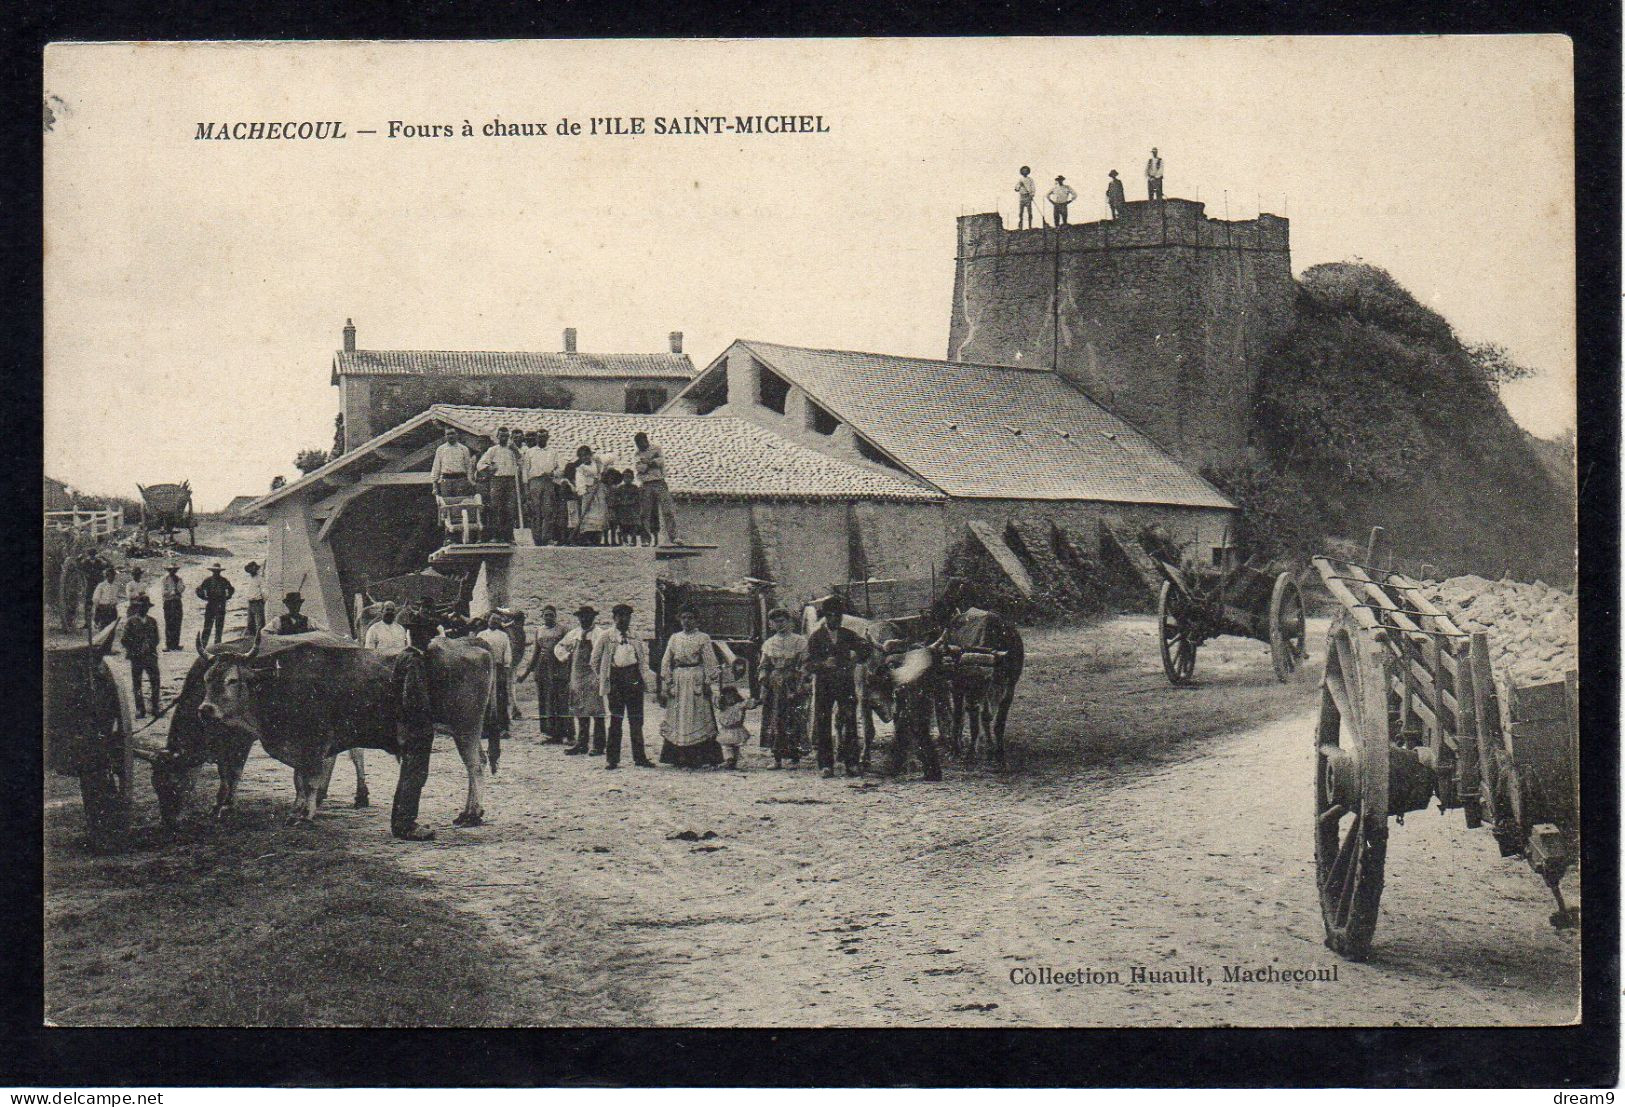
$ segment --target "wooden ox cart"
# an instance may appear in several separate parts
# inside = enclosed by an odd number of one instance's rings
[[[86,644],[47,650],[44,680],[45,750],[47,767],[59,774],[78,777],[89,844],[99,852],[121,844],[129,830],[135,751],[134,736],[135,703],[130,689],[116,677],[108,654],[117,625],[115,621]]]
[[[1160,653],[1166,677],[1175,686],[1189,683],[1194,675],[1197,649],[1210,639],[1226,634],[1255,639],[1269,644],[1276,678],[1284,682],[1293,677],[1307,656],[1304,600],[1294,574],[1286,571],[1272,576],[1247,564],[1236,564],[1233,550],[1225,546],[1221,567],[1183,566],[1157,556],[1153,560],[1162,579],[1157,606]]]
[[[171,538],[175,530],[184,528],[188,533],[188,545],[196,546],[194,513],[189,480],[176,484],[137,485],[142,501],[140,532],[142,544],[146,545],[152,532],[162,531],[166,540]]]
[[[1370,950],[1384,879],[1390,819],[1425,809],[1435,796],[1442,809],[1462,809],[1467,828],[1489,825],[1504,856],[1523,856],[1557,898],[1554,926],[1574,926],[1578,913],[1565,905],[1558,883],[1579,856],[1577,677],[1532,687],[1507,687],[1505,702],[1494,678],[1487,635],[1464,633],[1411,579],[1393,571],[1321,555],[1312,561],[1331,594],[1344,605],[1330,630],[1315,747],[1315,853],[1317,882],[1328,947],[1351,959],[1362,959]]]

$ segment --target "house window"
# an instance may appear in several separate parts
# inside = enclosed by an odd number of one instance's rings
[[[839,421],[822,407],[809,400],[807,404],[807,420],[809,428],[823,435],[832,435],[839,425]]]
[[[635,386],[626,388],[625,413],[632,414],[651,414],[664,407],[668,398],[667,389],[660,387],[650,387]]]
[[[866,440],[857,436],[854,440],[858,453],[867,460],[894,469],[901,469],[898,465]]]
[[[790,387],[787,381],[765,366],[758,365],[760,402],[764,406],[780,414],[785,414],[788,393]]]

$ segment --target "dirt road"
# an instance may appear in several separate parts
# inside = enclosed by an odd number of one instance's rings
[[[461,802],[462,773],[447,744],[438,745],[423,813],[441,831],[438,842],[410,847],[386,836],[394,761],[369,755],[374,809],[348,810],[350,767],[341,760],[330,805],[314,828],[282,829],[274,817],[292,803],[288,771],[256,752],[243,781],[241,824],[214,832],[265,868],[280,852],[313,856],[327,873],[343,862],[398,876],[403,889],[429,889],[503,974],[483,1006],[443,1016],[460,1021],[692,1026],[997,1026],[1531,1024],[1570,1022],[1577,1014],[1578,939],[1549,928],[1547,892],[1520,861],[1501,860],[1487,831],[1466,832],[1459,814],[1418,813],[1392,832],[1384,908],[1371,961],[1350,965],[1323,948],[1309,851],[1312,681],[1276,686],[1262,646],[1225,639],[1203,650],[1197,688],[1170,690],[1157,669],[1151,619],[1123,617],[1097,627],[1029,634],[1030,667],[1012,718],[1010,769],[950,769],[946,782],[819,779],[810,765],[777,773],[752,749],[747,772],[620,769],[536,743],[533,717],[518,722],[488,796],[489,826],[457,831],[447,825]],[[151,952],[158,922],[133,913],[92,943]],[[376,1011],[307,1011],[285,1003],[271,1021],[394,1021]],[[1225,971],[1274,969],[1336,977],[1287,983],[1226,981]],[[51,958],[59,996],[74,1006],[76,962]],[[1194,977],[1186,982],[1136,982],[1135,969]],[[109,1020],[144,1021],[134,998]],[[192,844],[199,868],[216,845]],[[1083,969],[1081,983],[1041,983]],[[88,893],[77,893],[75,912],[89,912]],[[293,881],[275,894],[302,895]]]
[[[520,949],[550,917],[547,889],[557,887],[597,908],[582,940],[601,943],[603,973],[632,998],[624,1019],[661,1025],[1352,1025],[1565,1022],[1576,1016],[1577,942],[1549,928],[1546,891],[1520,862],[1500,860],[1487,833],[1466,833],[1458,815],[1419,814],[1394,831],[1386,907],[1373,960],[1357,966],[1323,948],[1309,849],[1311,716],[1301,711],[1258,728],[1195,742],[1159,764],[1062,772],[955,773],[945,785],[812,779],[807,771],[689,774],[672,771],[610,772],[547,747],[523,748],[494,789],[500,820],[476,834],[482,844],[390,852],[420,876],[454,873],[484,885],[467,905]],[[1335,982],[1225,983],[1224,968],[1336,969]],[[1116,973],[1119,982],[1065,986],[1011,983],[1038,969]],[[1209,983],[1134,984],[1134,966],[1165,972],[1201,966]],[[1117,634],[1149,637],[1149,624],[1127,620]],[[668,838],[683,829],[718,835],[696,843]],[[450,809],[455,781],[439,799]]]

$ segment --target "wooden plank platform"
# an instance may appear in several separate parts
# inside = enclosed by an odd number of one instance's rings
[[[515,548],[512,543],[485,543],[455,544],[444,546],[430,554],[428,561],[431,566],[450,564],[466,563],[494,557],[511,557]]]

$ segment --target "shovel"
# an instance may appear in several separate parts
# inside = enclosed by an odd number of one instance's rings
[[[517,546],[534,546],[535,542],[531,528],[525,525],[524,512],[524,488],[517,471],[514,477],[516,487],[516,508],[518,515],[519,526],[513,530],[513,544]]]

